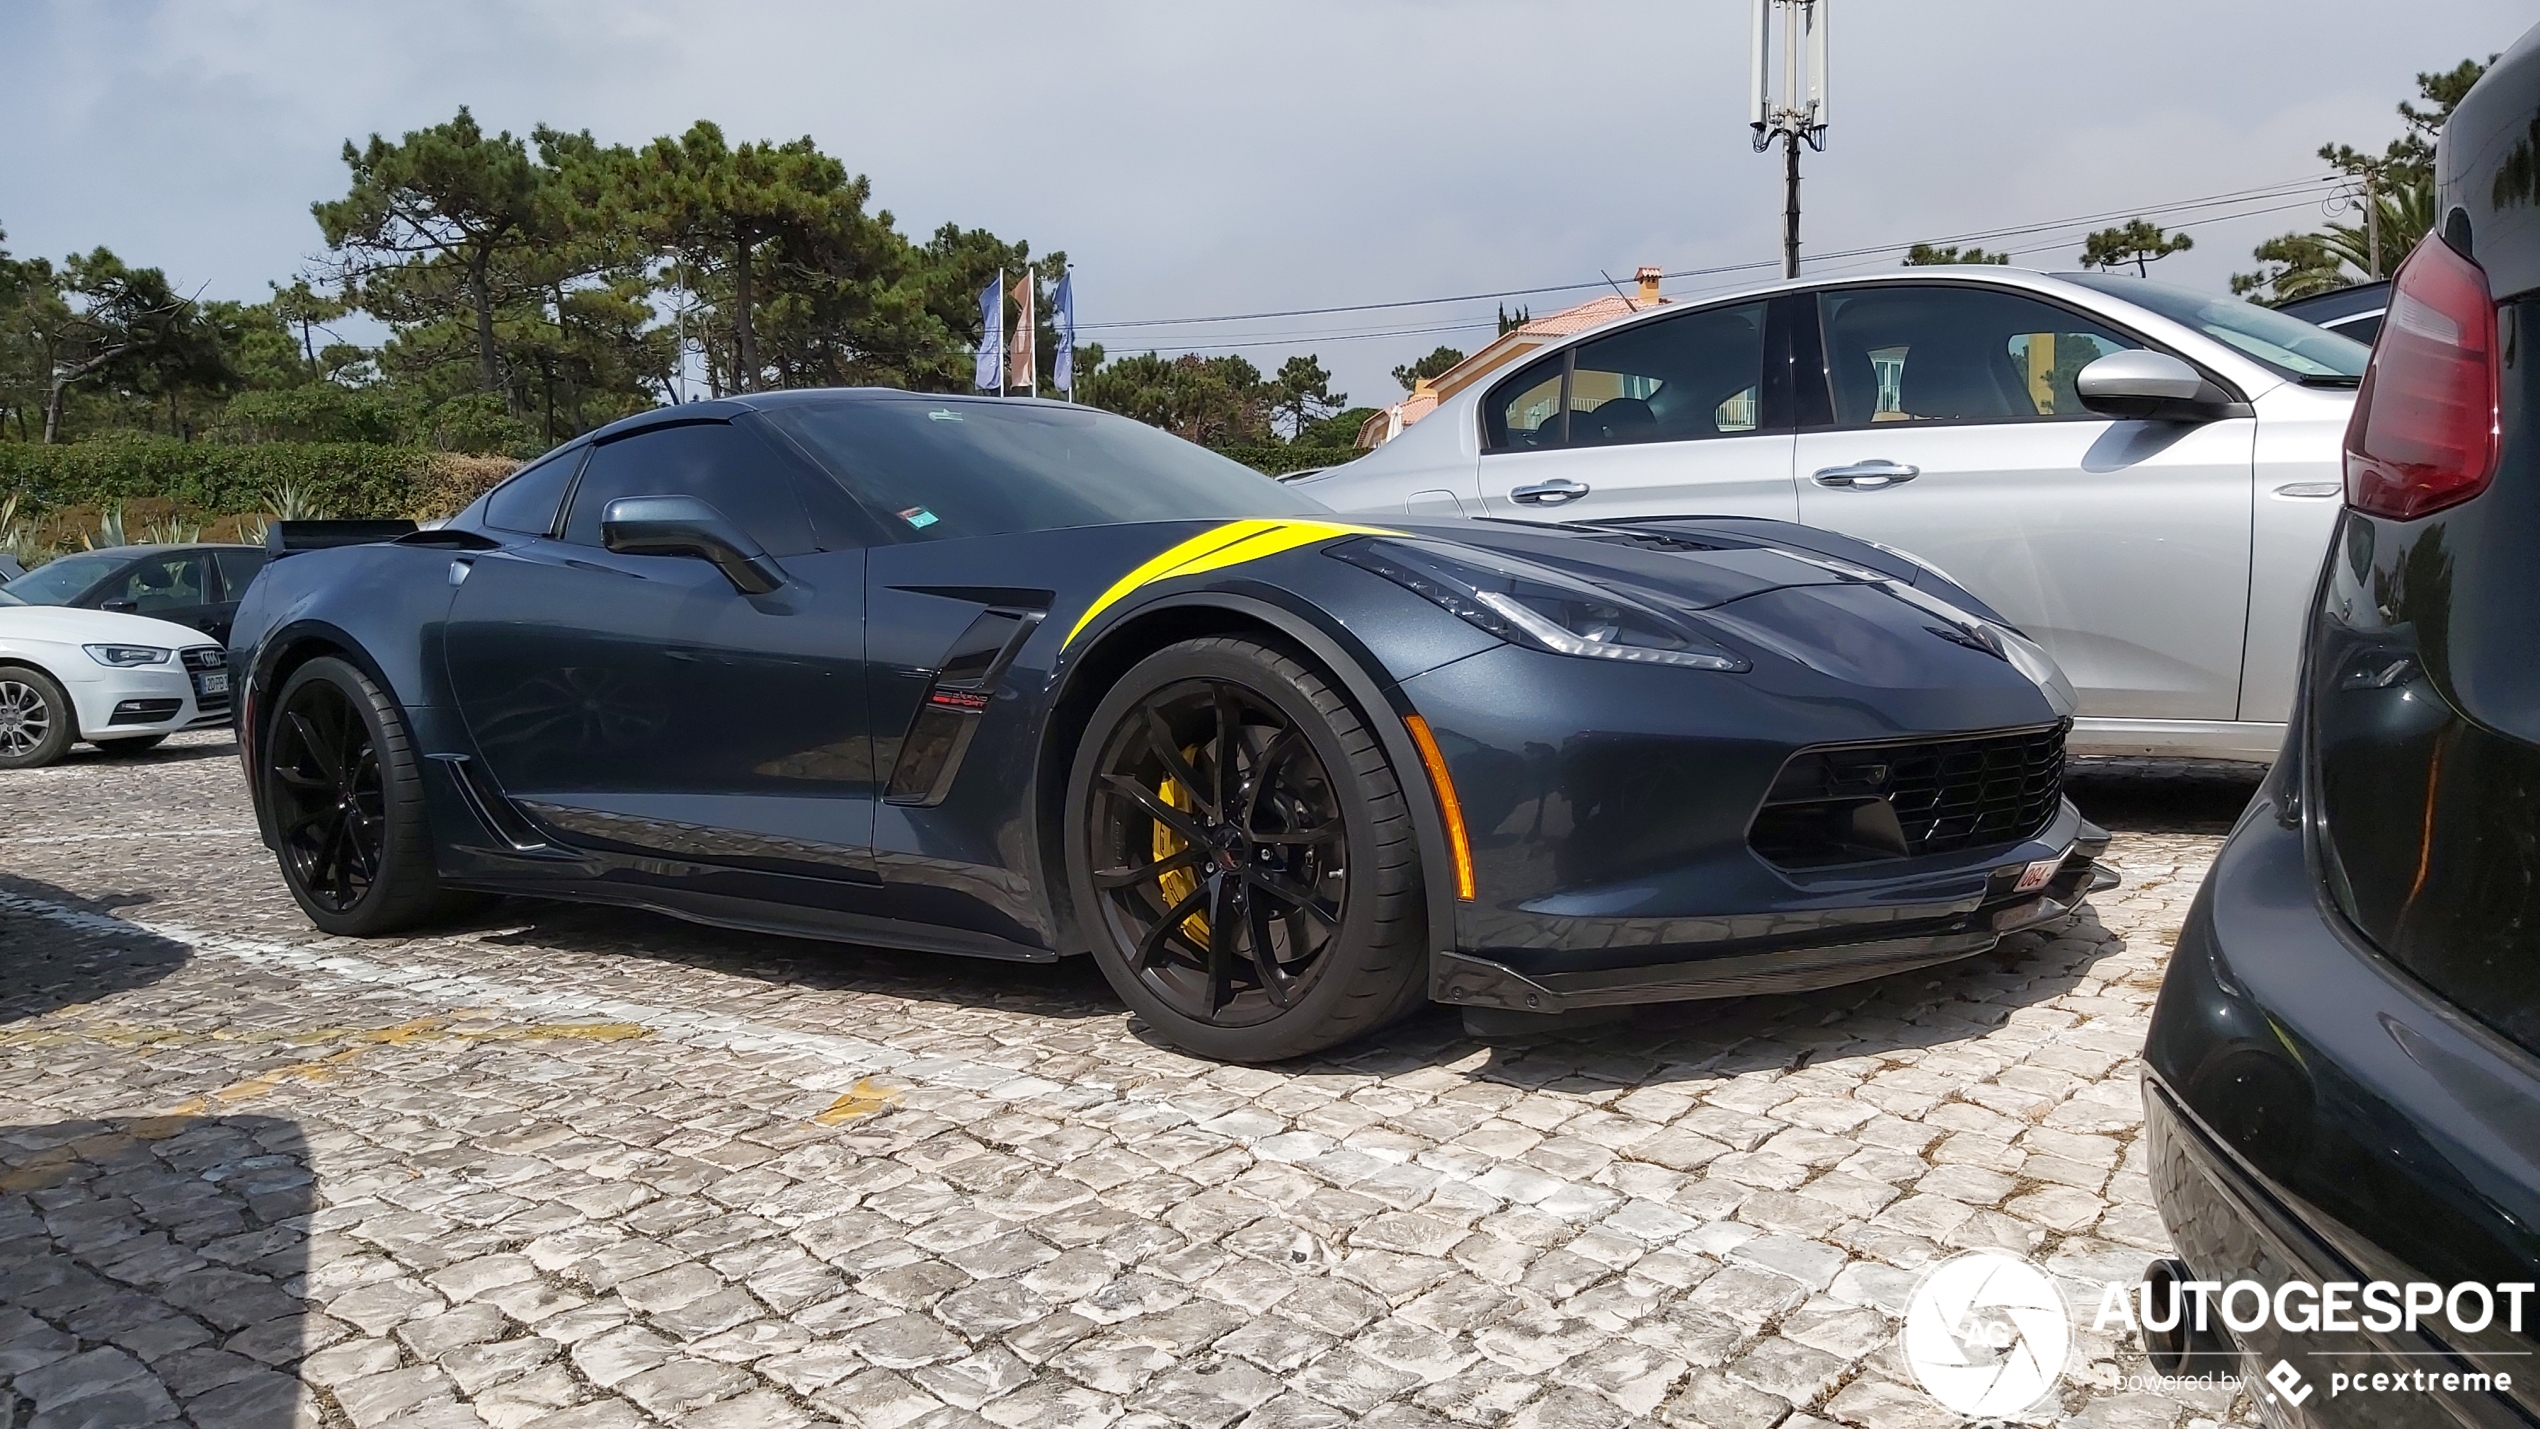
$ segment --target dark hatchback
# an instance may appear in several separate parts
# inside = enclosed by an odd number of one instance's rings
[[[2347,504],[2318,587],[2301,696],[2280,761],[2220,854],[2186,924],[2160,996],[2146,1050],[2147,1153],[2157,1201],[2183,1262],[2156,1263],[2153,1278],[2290,1286],[2294,1327],[2231,1328],[2232,1345],[2171,1332],[2152,1336],[2156,1367],[2237,1350],[2243,1372],[2280,1376],[2260,1410],[2286,1422],[2530,1424],[2540,1412],[2540,972],[2540,469],[2540,83],[2540,29],[2525,35],[2459,106],[2439,145],[2439,226],[2402,267],[2347,438]],[[2335,1331],[2298,1328],[2318,1286],[2381,1281],[2445,1297],[2439,1313],[2357,1315]]]
[[[6,583],[7,592],[30,604],[64,606],[138,614],[194,627],[225,643],[243,593],[269,558],[262,547],[228,544],[114,546],[60,557]]]

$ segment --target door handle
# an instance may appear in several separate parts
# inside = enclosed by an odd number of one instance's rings
[[[2344,496],[2343,481],[2290,482],[2275,488],[2275,494],[2291,498],[2320,499]]]
[[[1819,486],[1860,490],[1877,490],[1915,479],[1919,474],[1919,467],[1882,460],[1871,460],[1851,464],[1820,469],[1814,472],[1812,478]]]
[[[1516,487],[1509,494],[1511,500],[1524,505],[1556,505],[1580,498],[1589,493],[1591,489],[1588,484],[1565,478],[1555,478],[1539,483]]]

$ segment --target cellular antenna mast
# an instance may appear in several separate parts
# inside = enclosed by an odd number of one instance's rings
[[[1800,144],[1823,152],[1829,111],[1828,0],[1754,0],[1750,71],[1752,80],[1750,115],[1754,150],[1764,153],[1778,136],[1784,145],[1785,185],[1783,264],[1785,278],[1799,277]]]

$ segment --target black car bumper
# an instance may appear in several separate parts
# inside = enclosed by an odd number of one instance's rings
[[[1526,932],[1564,945],[1551,952],[1454,951],[1432,955],[1431,996],[1452,1006],[1555,1014],[1607,1006],[1807,991],[1888,975],[1984,953],[2008,934],[2063,918],[2089,893],[2116,885],[2117,876],[2095,861],[2109,837],[2066,804],[2050,826],[1990,863],[1940,876],[1831,879],[1809,900],[1794,899],[1779,912],[1740,917],[1647,919],[1540,916],[1527,919]],[[1486,948],[1507,935],[1508,914],[1471,914],[1458,943]],[[2029,863],[2060,856],[2063,865],[2042,887],[2020,891],[2018,877]]]
[[[2540,1197],[2540,1138],[2531,1129],[2540,1080],[2529,1063],[2365,948],[2320,897],[2299,829],[2278,818],[2273,796],[2262,793],[2223,850],[2192,908],[2163,984],[2146,1048],[2146,1158],[2155,1199],[2174,1244],[2198,1281],[2255,1281],[2271,1294],[2288,1282],[2503,1283],[2540,1281],[2540,1245],[2531,1228]],[[2311,1391],[2296,1408],[2252,1382],[2262,1410],[2280,1423],[2521,1425],[2540,1421],[2539,1303],[2527,1295],[2520,1334],[2507,1329],[2502,1309],[2486,1332],[2459,1333],[2440,1318],[2383,1332],[2285,1329],[2271,1322],[2228,1332],[2250,1377],[2287,1363]],[[2443,1374],[2502,1376],[2504,1391],[2440,1388]],[[2352,1378],[2410,1375],[2406,1389],[2354,1388]]]

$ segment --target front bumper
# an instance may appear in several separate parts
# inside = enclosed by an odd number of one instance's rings
[[[98,667],[93,676],[83,669],[63,683],[77,714],[80,738],[91,741],[136,737],[228,724],[231,717],[229,703],[222,697],[208,710],[198,692],[196,674],[171,661],[168,665],[124,668]]]
[[[2540,1104],[2540,1068],[2387,965],[2322,902],[2299,829],[2278,818],[2275,784],[2248,810],[2198,895],[2167,971],[2146,1045],[2146,1153],[2155,1201],[2179,1254],[2199,1281],[2255,1281],[2270,1293],[2291,1282],[2506,1283],[2540,1281],[2540,1139],[2530,1130],[2530,1108]],[[2289,1331],[2270,1321],[2248,1331],[2228,1331],[2248,1376],[2285,1362],[2314,1390],[2297,1406],[2260,1397],[2260,1410],[2278,1423],[2527,1425],[2540,1420],[2540,1303],[2533,1303],[2515,1334],[2500,1313],[2487,1331],[2465,1335],[2436,1320],[2415,1330]],[[2506,1376],[2509,1390],[2332,1391],[2332,1376],[2427,1371]]]
[[[1979,954],[1996,946],[2005,935],[2063,918],[2088,894],[2117,885],[2117,875],[2095,861],[2110,839],[2066,804],[2053,825],[2000,858],[1942,879],[1898,882],[1889,898],[1831,895],[1821,907],[1754,916],[1695,919],[1530,919],[1528,932],[1553,932],[1571,946],[1555,955],[1454,951],[1432,954],[1431,997],[1452,1006],[1555,1014],[1598,1007],[1806,991],[1884,976]],[[2042,888],[2019,892],[2015,881],[2029,863],[2059,854],[2063,865]]]

